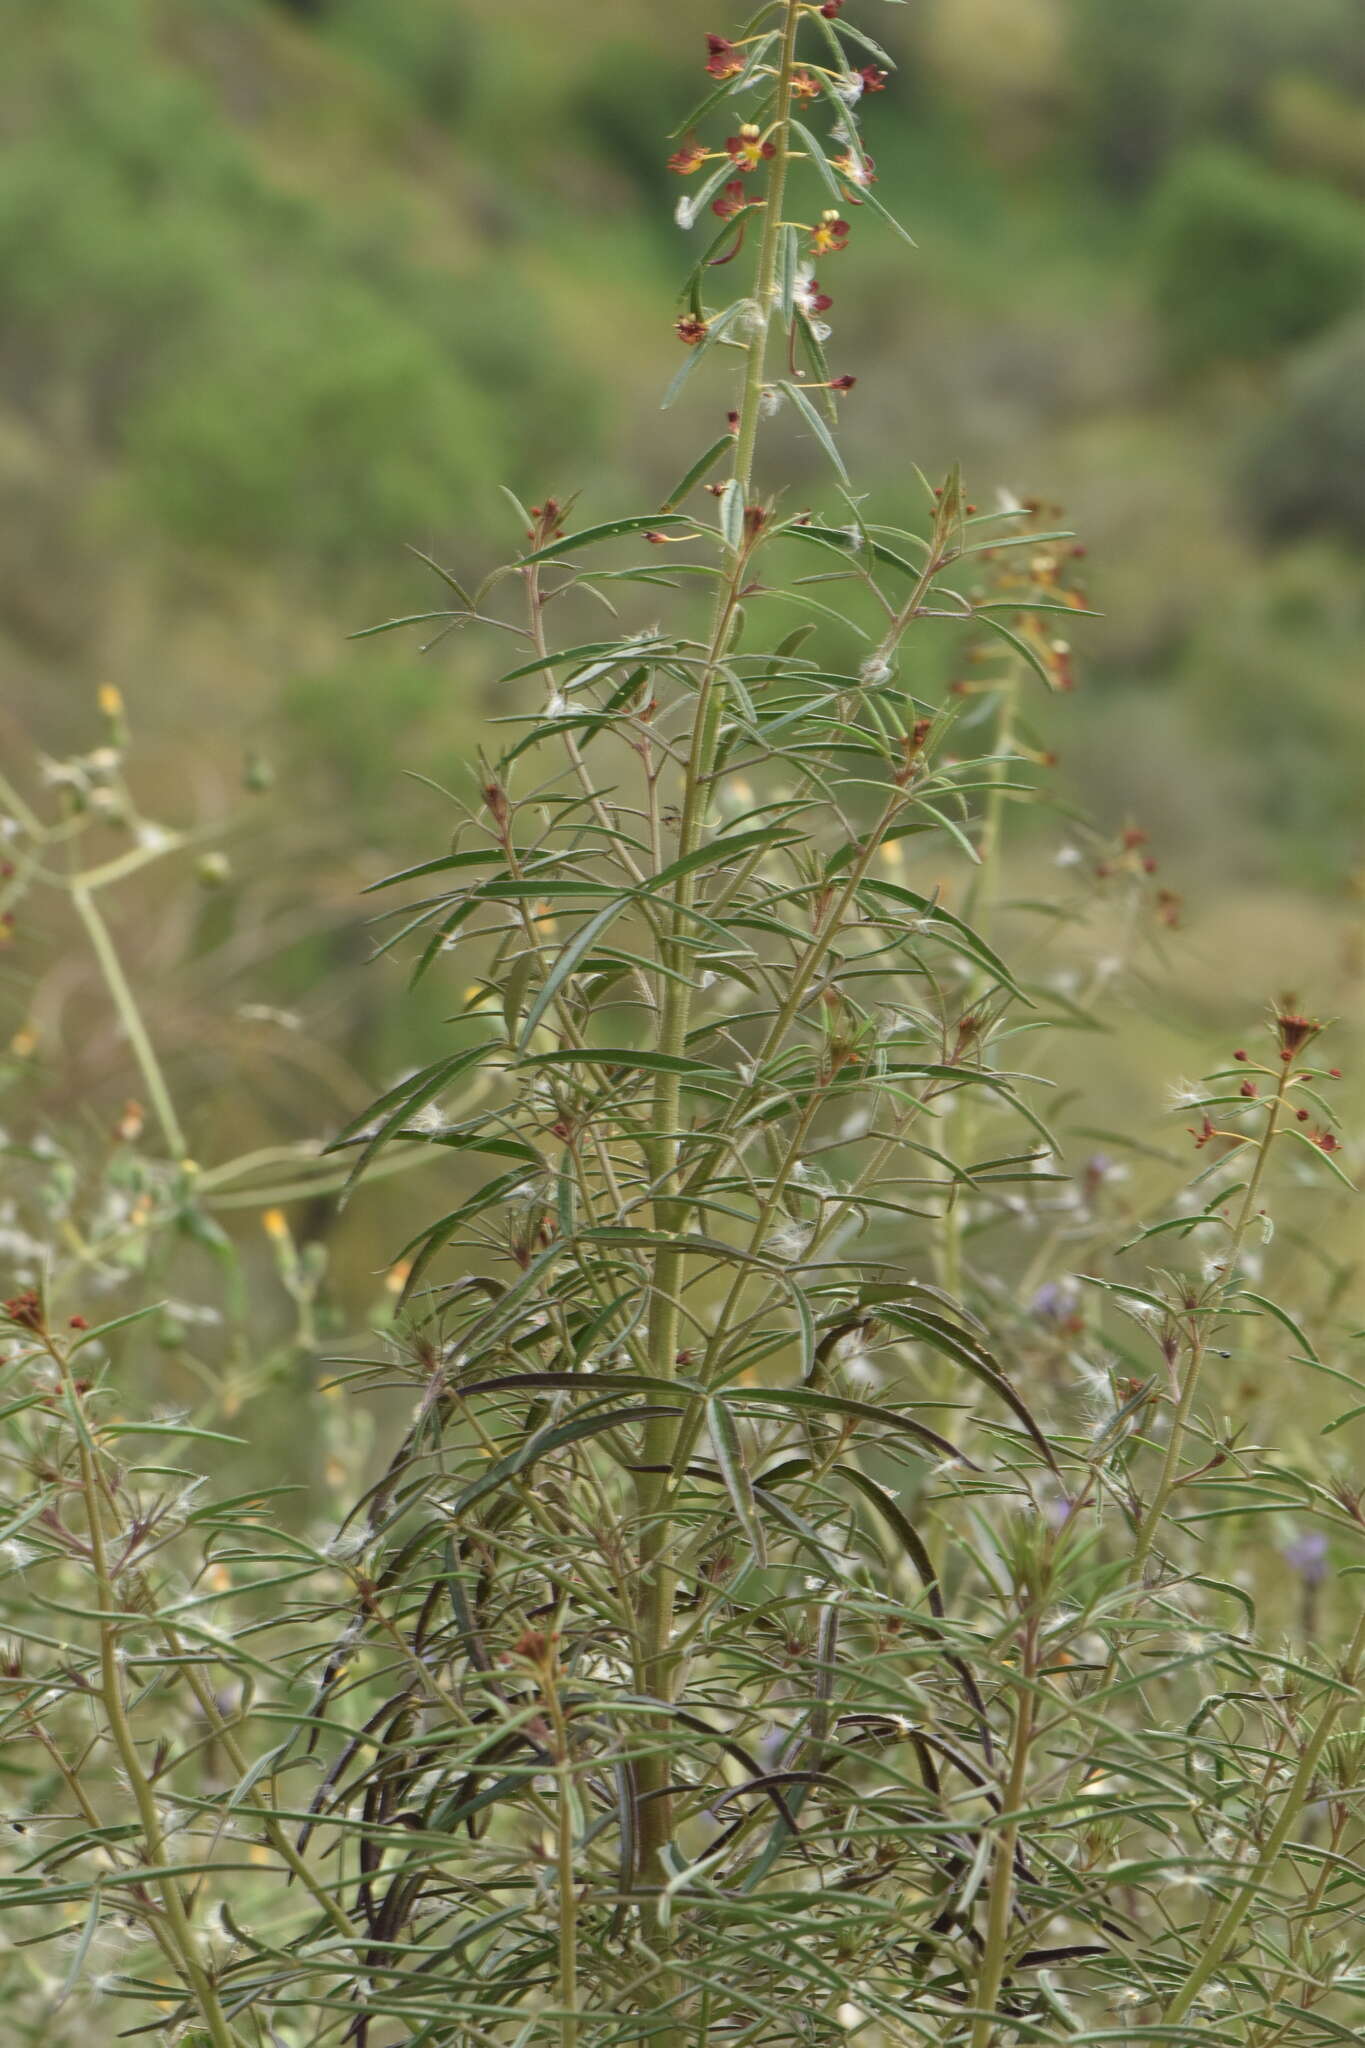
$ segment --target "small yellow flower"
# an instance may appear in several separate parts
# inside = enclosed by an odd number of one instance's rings
[[[14,1034],[10,1042],[10,1051],[16,1058],[25,1059],[31,1056],[36,1049],[38,1042],[37,1034],[33,1029],[25,1027]]]
[[[281,1243],[289,1239],[289,1225],[284,1211],[278,1207],[272,1207],[263,1213],[261,1220],[264,1231],[274,1242]]]
[[[411,1261],[399,1261],[389,1268],[385,1277],[385,1287],[388,1292],[395,1295],[401,1294],[411,1273]]]
[[[98,693],[98,707],[103,716],[111,720],[119,718],[124,712],[124,701],[120,690],[115,685],[106,683],[100,686]]]

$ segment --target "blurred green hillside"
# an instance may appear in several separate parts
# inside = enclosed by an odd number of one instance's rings
[[[430,578],[405,543],[477,572],[518,540],[498,484],[532,495],[584,487],[594,512],[664,489],[716,430],[729,393],[704,377],[667,413],[658,400],[677,363],[671,298],[685,266],[665,135],[700,91],[704,30],[730,25],[722,12],[636,0],[501,0],[9,0],[0,88],[0,494],[0,747],[9,763],[96,743],[96,688],[118,684],[146,741],[144,799],[176,819],[225,807],[243,754],[268,755],[281,793],[267,855],[271,912],[257,921],[281,1000],[364,955],[353,899],[386,852],[420,850],[444,828],[402,776],[459,777],[492,703],[482,651],[451,643],[426,661],[396,640],[346,644],[354,628],[428,603]],[[1190,903],[1187,978],[1193,1009],[1248,995],[1197,936],[1215,904],[1265,963],[1341,986],[1340,932],[1357,873],[1365,604],[1365,47],[1356,0],[1029,0],[921,0],[864,10],[901,67],[868,119],[881,186],[919,242],[911,253],[869,224],[830,268],[838,365],[859,378],[848,412],[850,456],[875,505],[912,502],[912,461],[933,473],[960,454],[979,498],[999,487],[1063,504],[1095,560],[1080,696],[1039,712],[1041,736],[1108,826],[1139,820]],[[329,1022],[341,1051],[373,1076],[408,1046],[360,975]],[[815,451],[794,436],[783,452],[803,489],[825,490]]]

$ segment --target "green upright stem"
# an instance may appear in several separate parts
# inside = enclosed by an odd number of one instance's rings
[[[990,786],[985,803],[979,849],[980,858],[963,912],[984,940],[989,941],[999,895],[1006,781],[1013,744],[1019,682],[1018,670],[1013,664],[1001,688],[992,759],[985,773]],[[962,1192],[960,1183],[953,1186],[943,1218],[942,1247],[942,1277],[945,1290],[955,1301],[963,1299],[963,1241]],[[960,1158],[970,1165],[975,1119],[975,1100],[969,1089],[962,1096],[958,1122]],[[972,1001],[976,986],[975,977],[964,1000]]]
[[[1014,1892],[1014,1865],[1018,1836],[1018,1814],[1024,1804],[1035,1714],[1035,1657],[1034,1628],[1031,1622],[1023,1646],[1021,1677],[1009,1774],[1003,1797],[1006,1819],[997,1839],[988,1905],[986,1932],[976,1999],[978,2014],[973,2023],[970,2048],[989,2048],[995,2031],[996,2007],[1005,1976]]]
[[[791,89],[802,0],[786,0],[764,221],[754,285],[757,330],[750,342],[735,450],[733,481],[745,503],[749,496],[765,375],[790,148]],[[668,1698],[675,1680],[670,1658],[676,1578],[669,1565],[670,1535],[668,1513],[675,1428],[674,1418],[656,1418],[647,1427],[638,1496],[641,1519],[642,1608],[639,1680],[644,1689]],[[701,679],[681,805],[678,856],[694,852],[703,832],[726,697],[723,668],[746,572],[748,549],[741,543],[720,594],[707,663]],[[655,1227],[665,1239],[676,1239],[681,1223],[677,1184],[680,1147],[681,1090],[678,1074],[661,1071],[654,1097],[649,1152]],[[691,1011],[686,945],[695,881],[688,874],[676,882],[668,936],[661,946],[662,981],[657,1050],[677,1058],[686,1043]],[[665,1241],[655,1253],[648,1328],[650,1372],[662,1380],[675,1376],[683,1261],[678,1243]],[[641,1870],[647,1884],[662,1885],[669,1875],[662,1855],[672,1835],[667,1755],[646,1754],[640,1761]]]

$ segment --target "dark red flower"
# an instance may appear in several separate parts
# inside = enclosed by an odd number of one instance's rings
[[[735,76],[744,68],[745,60],[741,51],[725,38],[709,33],[706,38],[708,52],[707,71],[714,78],[722,80]]]
[[[860,156],[851,149],[831,160],[831,165],[850,185],[865,190],[876,182],[874,159],[864,153]]]
[[[710,209],[720,220],[728,220],[745,210],[751,203],[742,180],[728,181]]]
[[[814,99],[819,95],[820,89],[818,82],[811,74],[803,69],[796,72],[792,79],[791,90],[793,97],[800,99]]]
[[[870,93],[880,92],[885,89],[889,75],[886,71],[874,64],[869,64],[860,71],[864,91]]]
[[[845,374],[832,380],[829,387],[832,391],[847,393],[853,389],[857,381],[855,377],[849,374]]]
[[[1316,1129],[1308,1134],[1310,1141],[1326,1154],[1332,1154],[1339,1150],[1341,1141],[1332,1131],[1325,1129]]]
[[[764,140],[760,129],[755,124],[747,123],[742,126],[738,134],[727,138],[725,147],[736,167],[746,173],[756,169],[763,160],[771,158],[775,153],[775,144],[770,140]]]
[[[845,248],[851,230],[849,224],[838,216],[833,210],[826,210],[812,232],[811,247],[813,254],[837,253]]]
[[[698,346],[706,337],[710,327],[706,321],[693,314],[687,314],[680,317],[675,324],[675,330],[680,340],[690,347]]]
[[[696,172],[707,159],[708,153],[702,144],[690,140],[667,160],[667,168],[677,174],[686,176]]]

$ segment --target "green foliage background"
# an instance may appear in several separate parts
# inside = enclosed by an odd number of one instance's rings
[[[0,94],[0,487],[9,512],[0,564],[0,742],[8,759],[95,743],[96,687],[117,683],[143,740],[140,796],[174,822],[229,806],[236,759],[260,752],[276,767],[274,816],[200,935],[308,1013],[334,1064],[284,1110],[314,1130],[430,1042],[440,1011],[394,1007],[363,963],[356,886],[443,827],[403,773],[458,778],[498,702],[459,639],[424,660],[395,641],[345,643],[354,628],[431,603],[429,576],[405,543],[476,573],[516,539],[499,483],[533,497],[585,487],[588,516],[671,482],[729,403],[721,379],[697,378],[675,411],[658,410],[678,355],[668,307],[684,262],[665,134],[698,85],[707,12],[638,0],[509,0],[501,8],[434,0],[11,0]],[[878,168],[921,245],[903,262],[870,233],[828,265],[840,369],[857,375],[847,446],[876,503],[905,509],[909,457],[936,474],[959,452],[978,497],[1000,486],[1062,504],[1096,559],[1090,600],[1107,615],[1079,632],[1083,693],[1045,712],[1063,790],[1082,789],[1103,826],[1142,825],[1187,911],[1173,950],[1176,1034],[1205,1036],[1262,999],[1269,970],[1333,1009],[1356,987],[1362,611],[1360,228],[1365,211],[1365,56],[1353,0],[1148,0],[1118,9],[1104,0],[917,0],[880,23],[903,67],[868,116]],[[209,1094],[217,1072],[197,1021],[225,983],[206,968],[183,1023]],[[1181,1055],[1156,1029],[1136,1069],[1154,1085]],[[818,450],[794,440],[791,453],[822,491]]]

